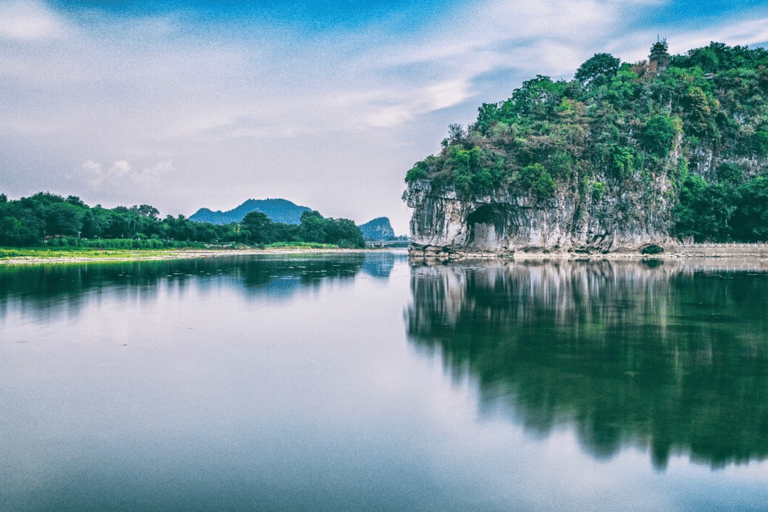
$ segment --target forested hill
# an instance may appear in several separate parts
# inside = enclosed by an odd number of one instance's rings
[[[265,214],[273,222],[288,224],[300,224],[302,214],[306,211],[312,211],[309,207],[299,206],[288,200],[284,199],[249,199],[234,209],[225,212],[219,211],[212,211],[207,208],[201,208],[196,213],[189,217],[191,221],[202,222],[206,222],[219,225],[241,222],[246,214],[255,211],[259,211]]]
[[[98,205],[90,207],[77,196],[62,197],[45,191],[16,200],[9,200],[5,194],[0,193],[0,246],[7,246],[104,247],[143,248],[184,247],[190,244],[229,244],[264,245],[278,243],[290,243],[329,244],[347,248],[363,248],[365,243],[360,230],[351,219],[323,217],[318,211],[307,210],[301,216],[297,224],[274,222],[263,212],[255,211],[245,214],[241,221],[220,225],[204,222],[194,222],[182,215],[160,218],[159,211],[150,205],[120,206],[108,209]]]
[[[712,43],[681,55],[669,56],[665,40],[653,45],[648,61],[625,63],[607,53],[598,53],[581,65],[572,80],[556,80],[540,75],[522,84],[507,100],[481,105],[476,121],[468,126],[451,125],[441,151],[415,164],[405,175],[411,198],[420,190],[451,189],[462,199],[506,196],[532,198],[540,204],[573,205],[574,213],[561,226],[579,226],[580,233],[606,232],[635,223],[637,231],[653,223],[653,229],[680,238],[691,237],[698,241],[768,241],[768,52],[764,49]]]

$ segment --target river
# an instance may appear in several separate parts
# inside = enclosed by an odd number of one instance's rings
[[[376,511],[647,511],[766,510],[768,506],[768,273],[696,267],[676,262],[502,262],[436,266],[410,264],[402,251],[340,255],[255,256],[173,261],[0,268],[0,510],[13,511],[371,510]]]

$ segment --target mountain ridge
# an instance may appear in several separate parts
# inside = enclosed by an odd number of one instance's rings
[[[300,224],[303,211],[312,211],[309,207],[297,205],[289,200],[281,198],[269,198],[267,199],[248,199],[238,206],[229,211],[213,211],[208,208],[202,207],[189,218],[194,222],[207,222],[218,225],[241,222],[246,215],[253,211],[259,211],[265,214],[272,221],[287,224]]]

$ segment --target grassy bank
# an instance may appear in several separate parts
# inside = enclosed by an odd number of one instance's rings
[[[0,248],[0,261],[5,260],[19,258],[53,259],[66,258],[129,258],[135,256],[160,256],[180,251],[177,249],[105,249],[83,248],[62,248],[34,247],[32,248]]]
[[[173,259],[253,254],[260,254],[298,252],[342,250],[338,246],[331,244],[296,242],[290,243],[281,242],[272,244],[255,246],[230,245],[224,246],[212,246],[201,248],[176,248],[154,249],[119,248],[60,247],[62,248],[36,247],[21,248],[15,247],[0,247],[0,264],[22,264],[61,263],[97,261],[119,261]]]

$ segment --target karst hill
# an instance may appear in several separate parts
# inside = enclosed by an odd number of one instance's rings
[[[582,64],[571,81],[555,81],[540,75],[522,84],[506,101],[481,105],[476,122],[468,126],[451,125],[441,151],[417,163],[407,173],[404,199],[414,210],[411,222],[412,252],[443,253],[539,251],[546,252],[599,252],[660,250],[682,241],[754,242],[768,240],[768,52],[762,48],[732,47],[718,43],[670,57],[665,40],[653,44],[648,61],[627,64],[606,53],[597,54]]]

